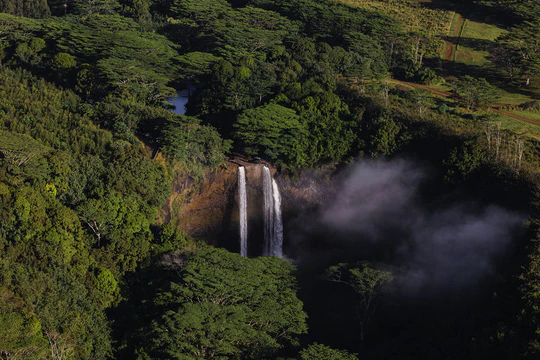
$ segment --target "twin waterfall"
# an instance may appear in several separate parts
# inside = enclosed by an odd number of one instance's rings
[[[263,256],[274,256],[283,257],[283,227],[281,211],[281,198],[277,183],[272,177],[268,167],[262,166],[264,210],[264,239]],[[240,227],[240,254],[247,257],[247,209],[246,178],[245,167],[239,167],[238,175],[239,197]]]

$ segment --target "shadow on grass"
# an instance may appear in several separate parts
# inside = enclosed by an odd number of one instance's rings
[[[450,36],[446,36],[442,39],[447,42],[455,45],[459,45],[465,47],[479,51],[484,51],[489,52],[495,47],[495,42],[490,40],[482,39],[469,38]]]
[[[511,14],[493,6],[489,6],[468,1],[458,1],[454,2],[442,0],[434,0],[430,3],[422,3],[422,6],[436,10],[440,10],[453,11],[472,21],[491,24],[504,28],[509,28],[519,20],[518,18],[514,18]]]
[[[485,65],[481,66],[443,60],[442,67],[442,71],[441,75],[444,77],[455,77],[460,78],[467,75],[477,78],[484,78],[491,84],[496,87],[504,90],[508,92],[528,96],[534,99],[540,99],[540,89],[536,86],[525,87],[523,81],[517,80],[511,81],[508,76],[499,69],[492,65]]]
[[[479,51],[491,51],[495,44],[495,42],[490,40],[470,38],[459,37],[453,37],[447,36],[449,37],[445,37],[445,40],[454,44],[458,44],[461,46],[465,47]]]

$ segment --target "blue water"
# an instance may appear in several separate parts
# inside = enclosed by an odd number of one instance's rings
[[[185,114],[186,111],[185,106],[187,104],[188,100],[188,89],[183,89],[185,90],[181,90],[177,91],[177,97],[169,98],[166,100],[171,103],[176,107],[170,110],[176,114]]]

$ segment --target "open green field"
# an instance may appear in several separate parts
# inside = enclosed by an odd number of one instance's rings
[[[503,88],[497,87],[496,90],[496,97],[495,102],[498,103],[512,105],[518,105],[527,102],[533,101],[534,99],[527,95],[522,93],[516,92],[512,92]],[[443,83],[430,86],[432,89],[444,92],[451,92],[453,88],[450,83]]]
[[[432,35],[438,35],[443,36],[447,34],[450,29],[450,24],[452,20],[453,12],[441,9],[434,9],[421,5],[424,3],[431,3],[431,0],[416,0],[394,1],[360,0],[332,0],[353,7],[364,9],[374,10],[398,19],[402,22],[401,26],[408,32],[412,32],[417,31],[426,32]]]
[[[502,34],[507,33],[507,31],[499,27],[494,25],[476,22],[470,20],[466,20],[464,28],[462,33],[462,37],[465,38],[477,39],[493,41]]]
[[[432,8],[431,4],[425,7],[421,4],[429,1],[417,1],[411,0],[402,2],[367,0],[334,0],[355,7],[377,10],[399,19],[408,24],[409,30],[413,31],[426,23],[437,23],[437,31],[446,31],[447,40],[441,55],[442,60],[450,64],[443,75],[448,82],[429,85],[430,89],[450,94],[453,88],[450,78],[456,80],[463,76],[468,75],[478,78],[486,78],[496,89],[497,95],[495,102],[512,107],[518,105],[540,99],[540,77],[533,78],[531,86],[526,88],[522,86],[517,78],[512,82],[504,71],[496,66],[492,60],[490,54],[498,37],[508,32],[500,23],[500,17],[497,21],[488,15],[476,12],[473,8],[452,8],[452,6],[443,6],[444,9]],[[501,121],[504,128],[516,133],[521,133],[540,141],[540,126],[513,118],[508,115],[496,114],[497,119]],[[540,114],[527,111],[507,111],[511,114],[518,115],[531,120],[540,121]],[[413,89],[409,85],[396,81],[400,86]],[[446,101],[453,102],[448,97]],[[440,96],[432,94],[435,98]]]
[[[456,9],[457,14],[454,19],[464,18],[461,29],[450,29],[449,36],[451,40],[448,44],[457,44],[452,55],[453,66],[446,75],[458,77],[468,75],[479,78],[486,78],[497,90],[497,103],[512,105],[517,105],[540,99],[540,77],[534,78],[530,87],[523,87],[519,79],[510,80],[505,72],[497,67],[491,58],[491,52],[498,37],[509,31],[497,23],[490,23],[492,19],[477,13],[471,13],[470,9]],[[502,115],[498,115],[505,128],[512,131],[526,134],[536,139],[540,139],[540,127]],[[513,114],[533,120],[540,121],[540,114],[527,111],[509,111]],[[448,83],[434,87],[440,91],[450,92],[451,88]]]
[[[533,101],[534,99],[527,95],[522,93],[512,92],[506,90],[502,88],[498,88],[498,97],[496,101],[496,102],[506,104],[512,105],[516,105],[523,104],[523,103]],[[522,115],[525,116],[527,115]]]
[[[501,115],[495,115],[494,119],[501,122],[501,128],[512,132],[517,134],[521,134],[527,137],[540,141],[540,127],[536,125],[527,123],[522,121],[505,116]],[[529,112],[517,111],[511,111],[513,113],[533,119],[540,121],[540,114],[536,119],[531,117]]]
[[[479,78],[485,78],[493,85],[499,89],[499,98],[497,102],[513,105],[540,99],[540,77],[533,78],[530,87],[524,87],[519,76],[511,80],[503,69],[497,68],[491,57],[491,52],[498,37],[508,32],[500,23],[500,18],[496,21],[488,15],[476,12],[472,8],[456,8],[456,15],[454,19],[464,18],[463,24],[459,32],[450,30],[448,34],[450,38],[449,44],[453,43],[457,44],[455,51],[451,60],[454,65],[446,75],[451,75],[457,77],[468,75]]]
[[[530,119],[540,121],[540,113],[531,111],[516,110],[514,111],[508,111],[510,112],[517,115],[529,118]]]
[[[507,31],[494,25],[476,22],[466,19],[464,23],[460,38],[459,40],[454,61],[472,65],[483,66],[492,62],[488,59],[490,55],[489,50],[493,45],[496,38]]]

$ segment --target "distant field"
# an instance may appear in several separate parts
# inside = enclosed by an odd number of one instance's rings
[[[497,68],[490,58],[490,52],[497,38],[508,31],[494,24],[485,23],[471,20],[468,12],[460,13],[460,9],[456,8],[456,12],[444,10],[434,10],[421,6],[422,2],[433,2],[429,0],[387,1],[367,0],[333,0],[354,7],[376,10],[401,20],[407,27],[407,31],[415,31],[419,29],[430,29],[432,34],[439,33],[449,39],[441,54],[442,59],[456,64],[445,75],[456,78],[465,75],[476,77],[484,77],[497,88],[498,97],[494,102],[511,105],[517,105],[540,98],[540,76],[532,79],[532,84],[530,88],[522,88],[515,81],[512,85],[503,70]],[[540,127],[505,115],[494,114],[497,120],[501,121],[503,128],[516,133],[521,133],[540,142]],[[540,121],[540,113],[524,111],[507,111],[511,113],[532,120]],[[431,89],[449,93],[452,89],[451,83],[443,83],[429,85]],[[400,86],[413,89],[409,85],[399,82]],[[446,101],[453,103],[448,97]]]
[[[494,25],[476,22],[466,19],[461,34],[455,57],[455,61],[467,64],[481,66],[491,63],[489,59],[489,51],[492,46],[495,39],[507,31]]]
[[[403,28],[407,31],[419,31],[426,32],[432,35],[436,35],[445,36],[449,31],[453,13],[445,10],[433,9],[421,6],[421,3],[430,3],[432,0],[389,1],[391,2],[371,0],[333,0],[336,2],[359,8],[376,10],[382,13],[393,17],[401,21]]]
[[[514,114],[515,114],[529,118],[533,120],[535,120],[540,121],[540,113],[536,112],[528,111],[508,111],[510,112]],[[540,127],[536,127],[539,128],[540,130]]]
[[[494,119],[501,122],[501,128],[518,134],[521,134],[527,137],[540,141],[540,126],[538,126],[520,121],[506,116],[500,115],[496,115]],[[523,112],[519,111],[517,112],[511,111],[513,113],[534,119],[530,115],[532,114],[528,112]],[[540,115],[539,117],[535,120],[540,120]]]
[[[475,22],[470,20],[466,20],[464,28],[462,35],[463,38],[469,38],[487,40],[493,41],[499,36],[504,33],[507,33],[507,31],[498,27],[494,25],[483,23]]]
[[[532,101],[532,98],[526,95],[518,93],[509,92],[502,89],[499,89],[499,94],[500,94],[496,101],[500,103],[502,103],[512,105],[517,105]]]
[[[496,101],[502,103],[513,105],[517,105],[522,103],[531,101],[540,97],[540,77],[534,78],[531,87],[525,89],[518,87],[516,83],[511,84],[509,79],[504,71],[497,68],[490,58],[490,52],[497,38],[508,31],[493,24],[483,23],[466,19],[461,32],[454,58],[457,68],[462,64],[468,71],[466,74],[476,77],[484,77],[499,89],[499,97]],[[526,114],[522,116],[529,117]]]

